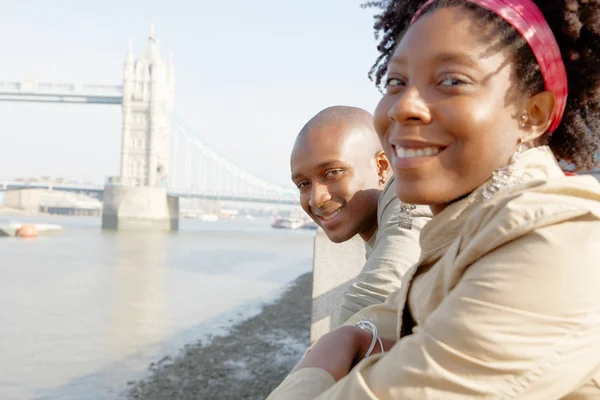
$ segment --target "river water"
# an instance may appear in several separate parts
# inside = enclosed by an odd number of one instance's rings
[[[120,398],[128,386],[126,382],[143,377],[148,365],[207,335],[221,332],[234,322],[259,312],[261,304],[277,295],[285,285],[300,275],[311,270],[314,232],[278,230],[270,228],[270,219],[207,221],[181,220],[180,231],[175,233],[142,233],[101,231],[99,218],[83,217],[0,217],[0,225],[11,221],[61,224],[65,229],[63,233],[30,239],[0,238],[0,400],[24,399],[91,400]]]

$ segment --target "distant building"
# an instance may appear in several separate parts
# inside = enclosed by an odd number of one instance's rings
[[[76,215],[92,215],[99,216],[102,212],[102,202],[97,199],[81,194],[43,189],[18,189],[4,192],[4,205],[11,208],[20,209],[29,212],[41,212],[53,214]]]

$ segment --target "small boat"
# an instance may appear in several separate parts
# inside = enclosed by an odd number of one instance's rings
[[[10,222],[8,225],[0,226],[0,237],[7,236],[30,237],[35,237],[42,234],[50,234],[59,233],[63,231],[63,227],[59,225],[51,224],[24,224],[16,222]]]
[[[39,232],[49,232],[62,231],[63,227],[59,225],[53,224],[44,224],[40,223],[26,224],[16,223],[12,222],[9,226],[14,229],[17,230],[27,225],[32,227]]]
[[[282,229],[296,229],[300,228],[305,225],[305,221],[301,219],[297,218],[289,217],[276,217],[272,225],[273,228]]]
[[[220,218],[216,215],[214,214],[202,214],[198,216],[198,220],[199,219],[202,221],[212,222],[220,220],[218,219]]]

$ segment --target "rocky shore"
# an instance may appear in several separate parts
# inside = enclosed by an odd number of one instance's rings
[[[309,344],[311,305],[312,274],[308,273],[298,278],[286,288],[279,299],[265,306],[260,314],[233,326],[226,335],[214,337],[205,343],[201,342],[185,346],[178,355],[171,358],[167,356],[158,363],[150,366],[148,376],[143,380],[131,383],[126,397],[131,400],[156,400],[160,399],[195,400],[227,400],[252,399],[263,400],[280,383],[301,357]]]

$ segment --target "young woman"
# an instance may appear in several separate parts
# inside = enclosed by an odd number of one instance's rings
[[[562,169],[588,169],[595,166],[600,132],[600,13],[599,1],[549,0],[388,0],[369,3],[383,9],[374,26],[381,37],[380,56],[371,73],[387,89],[375,113],[375,125],[395,172],[399,200],[408,203],[429,205],[435,217],[421,231],[422,256],[407,275],[400,290],[391,294],[386,303],[364,309],[349,321],[372,320],[342,327],[321,338],[271,397],[275,399],[497,399],[600,398],[600,184],[592,178],[566,176]],[[375,354],[382,347],[387,351],[366,357],[373,342]],[[376,335],[363,327],[377,328]]]

